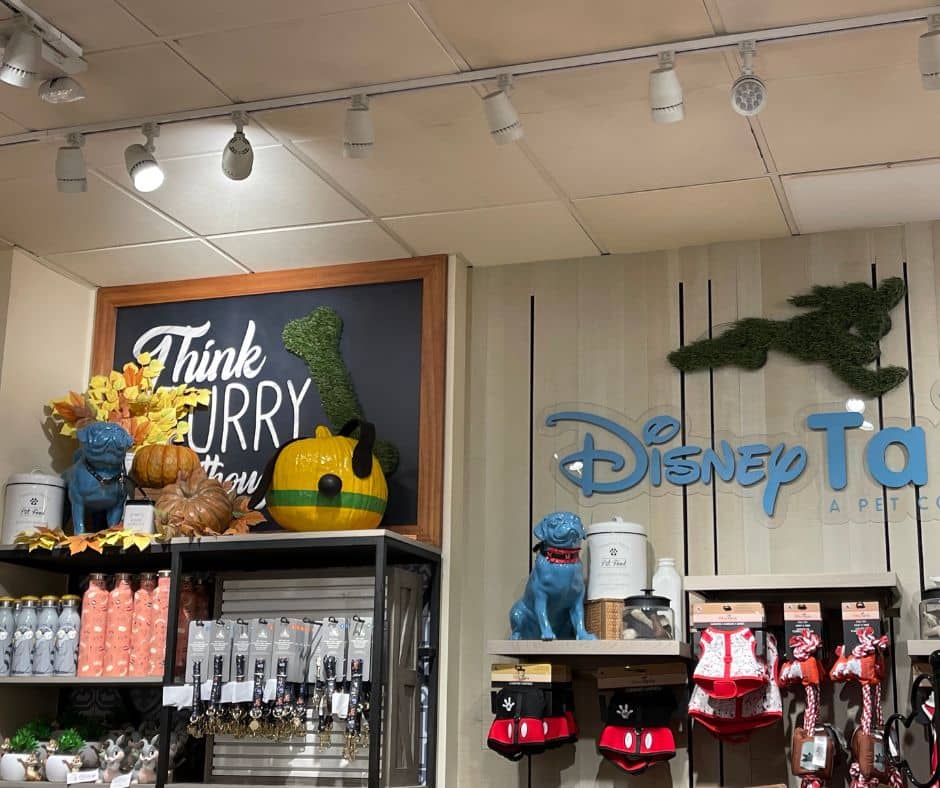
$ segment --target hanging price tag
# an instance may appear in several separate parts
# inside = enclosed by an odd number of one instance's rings
[[[829,741],[829,737],[824,735],[814,737],[812,764],[816,767],[825,767],[827,760]]]

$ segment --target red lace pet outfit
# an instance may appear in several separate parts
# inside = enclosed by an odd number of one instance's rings
[[[766,665],[756,656],[756,644],[753,632],[747,626],[732,630],[725,630],[709,627],[701,634],[699,647],[701,654],[693,676],[696,685],[711,697],[719,699],[736,698],[763,687],[766,682]]]
[[[884,758],[883,741],[873,736],[873,730],[880,732],[884,727],[881,683],[885,673],[883,654],[889,642],[886,636],[876,638],[871,626],[855,631],[860,643],[847,656],[843,646],[836,650],[839,658],[829,674],[836,681],[857,681],[861,686],[862,704],[860,721],[851,741],[852,759],[850,766],[851,788],[874,788],[884,782],[893,788],[903,788],[904,782],[902,775],[896,769],[889,767]]]
[[[695,673],[695,685],[689,703],[689,716],[720,740],[734,743],[746,741],[754,730],[775,724],[782,716],[782,702],[776,676],[778,657],[776,639],[767,633],[767,663],[753,656],[762,671],[763,681],[756,689],[732,698],[719,698],[711,696],[698,680],[699,669]],[[733,675],[744,675],[732,662],[729,672]],[[752,669],[751,662],[749,658],[744,663],[748,670]],[[711,682],[705,682],[710,689],[715,688]],[[752,640],[754,634],[747,630]]]

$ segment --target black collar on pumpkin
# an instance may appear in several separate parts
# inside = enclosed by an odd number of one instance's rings
[[[554,547],[547,545],[543,542],[539,542],[533,548],[533,552],[541,553],[550,563],[561,564],[573,564],[579,562],[580,547],[570,548],[564,548]]]
[[[105,477],[99,474],[93,466],[91,466],[87,459],[83,459],[83,463],[90,474],[102,485],[110,484],[116,482],[123,482],[125,477],[125,472],[123,468],[115,476],[109,477]]]

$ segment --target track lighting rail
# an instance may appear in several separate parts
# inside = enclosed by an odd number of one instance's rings
[[[71,133],[91,134],[136,128],[149,121],[163,124],[230,116],[237,111],[248,113],[299,107],[350,99],[357,95],[373,96],[457,85],[496,81],[505,73],[517,78],[532,75],[657,57],[661,51],[668,50],[677,53],[702,52],[737,47],[745,41],[769,42],[826,35],[856,30],[876,28],[925,20],[932,15],[940,14],[940,5],[917,9],[748,31],[627,48],[598,53],[536,61],[362,86],[247,102],[228,104],[151,116],[130,118],[105,122],[32,131],[0,137],[0,146],[4,146],[51,139],[63,139]],[[23,5],[21,0],[0,0],[11,6]]]

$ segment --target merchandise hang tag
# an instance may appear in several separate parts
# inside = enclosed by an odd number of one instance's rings
[[[805,638],[810,635],[815,635],[822,639],[823,635],[823,628],[821,604],[817,602],[795,602],[784,604],[784,615],[785,641],[787,645],[786,655],[788,659],[794,659],[792,641],[797,638]]]
[[[133,773],[129,772],[128,773],[120,775],[111,781],[110,788],[128,788],[131,784]]]
[[[90,770],[82,770],[75,772],[70,772],[67,774],[66,781],[67,785],[82,783],[96,783],[98,780],[98,769],[92,769]]]
[[[371,681],[371,661],[373,618],[354,616],[348,624],[348,659],[350,663],[355,659],[362,659],[362,681]]]
[[[829,743],[829,737],[826,735],[816,735],[813,740],[813,744],[812,763],[814,767],[821,768],[826,767]]]
[[[844,648],[846,655],[858,646],[863,638],[873,640],[880,638],[883,633],[883,628],[880,611],[880,607],[878,601],[857,601],[842,603],[843,637]]]
[[[332,697],[333,704],[332,709],[333,714],[340,719],[344,719],[348,717],[350,696],[347,692],[335,692]]]
[[[336,683],[344,682],[346,677],[347,651],[347,620],[343,617],[336,618],[332,617],[325,623],[323,641],[323,658],[334,657],[336,666]]]

